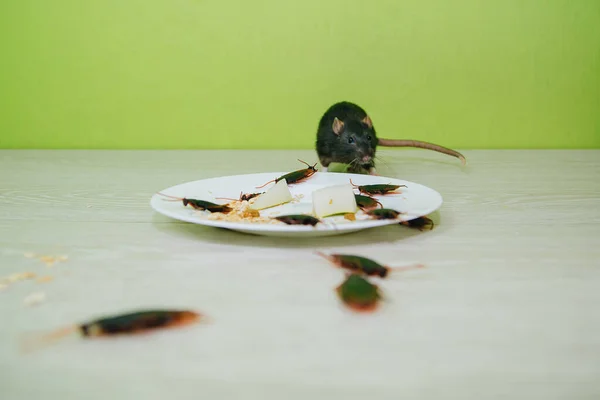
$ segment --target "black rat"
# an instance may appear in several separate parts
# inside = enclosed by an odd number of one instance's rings
[[[375,174],[375,168],[374,159],[377,146],[394,147],[417,147],[436,151],[459,158],[464,165],[466,161],[463,155],[453,150],[431,143],[413,140],[397,140],[378,138],[371,119],[363,108],[351,102],[342,101],[331,106],[324,114],[320,120],[317,133],[316,149],[321,165],[326,169],[330,163],[350,164],[350,172],[362,169],[368,170],[370,174]]]

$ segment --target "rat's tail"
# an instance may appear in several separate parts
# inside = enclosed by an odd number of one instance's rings
[[[460,153],[454,150],[431,143],[421,141],[413,140],[404,140],[382,139],[378,139],[378,145],[386,147],[413,147],[426,149],[435,151],[456,157],[460,160],[463,165],[467,164],[464,156]]]

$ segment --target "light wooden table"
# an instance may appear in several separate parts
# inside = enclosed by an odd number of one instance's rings
[[[433,216],[436,229],[424,233],[398,225],[338,237],[299,240],[266,238],[178,222],[154,213],[148,202],[153,192],[183,182],[222,175],[296,169],[298,158],[317,161],[312,151],[0,151],[0,276],[26,271],[55,278],[50,282],[20,281],[0,292],[0,396],[1,400],[46,399],[298,399],[600,399],[600,151],[465,151],[469,165],[464,168],[452,157],[419,150],[382,151],[379,173],[421,183],[440,191],[445,203]],[[213,323],[141,337],[87,342],[73,338],[28,355],[19,354],[16,340],[27,332],[43,331],[106,314],[150,306],[194,308],[210,315]],[[342,273],[311,254],[315,249],[349,251],[373,256],[385,263],[400,265],[421,262],[428,268],[399,274],[379,284],[391,300],[374,316],[357,316],[341,308],[332,288],[341,282]],[[67,255],[69,259],[50,267],[23,254]],[[24,305],[25,297],[43,291],[46,300],[36,306]]]

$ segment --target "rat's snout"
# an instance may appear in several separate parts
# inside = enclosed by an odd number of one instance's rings
[[[361,161],[365,163],[367,163],[371,161],[372,160],[372,156],[368,155],[366,155],[362,157]]]

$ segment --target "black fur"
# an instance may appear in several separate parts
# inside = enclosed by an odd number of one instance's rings
[[[316,143],[316,149],[321,165],[326,168],[332,162],[348,164],[352,163],[353,169],[362,168],[368,170],[374,167],[374,159],[378,140],[374,126],[370,127],[362,121],[368,115],[362,108],[355,104],[343,101],[335,104],[326,111],[319,122]],[[344,123],[343,131],[338,135],[333,131],[333,124],[336,117]],[[369,157],[369,161],[363,161],[364,156]]]

